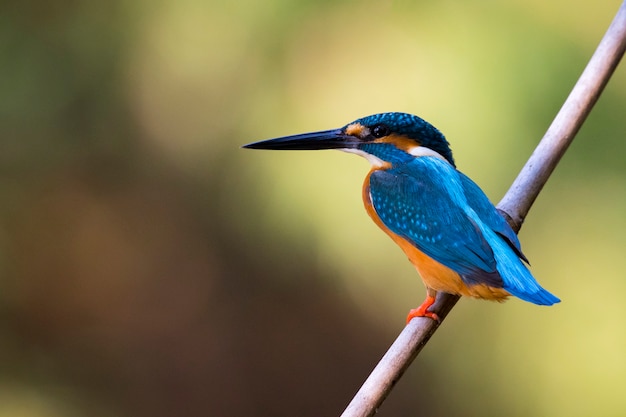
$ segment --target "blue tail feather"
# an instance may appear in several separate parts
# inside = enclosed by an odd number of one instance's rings
[[[489,230],[486,236],[494,251],[497,267],[504,284],[503,288],[513,295],[525,301],[540,305],[552,305],[561,301],[559,298],[542,288],[522,261],[509,245],[499,236]]]

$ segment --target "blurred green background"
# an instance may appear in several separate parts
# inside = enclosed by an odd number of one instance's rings
[[[619,1],[349,1],[45,1],[3,3],[0,22],[0,416],[337,416],[403,326],[405,313],[424,299],[422,283],[399,249],[366,217],[359,191],[369,165],[363,159],[337,152],[262,152],[239,149],[242,144],[270,137],[341,126],[358,117],[385,110],[420,114],[447,134],[460,169],[476,180],[495,202],[500,199],[549,125],[618,9]],[[504,304],[462,300],[383,405],[380,415],[618,416],[626,414],[626,275],[626,69],[622,65],[532,210],[520,235],[538,281],[564,301],[552,309],[512,300]]]

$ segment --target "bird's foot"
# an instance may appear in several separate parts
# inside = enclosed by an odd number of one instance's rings
[[[422,304],[418,308],[410,310],[407,317],[406,321],[407,325],[413,318],[418,317],[427,317],[432,319],[437,322],[441,322],[437,314],[428,310],[428,308],[432,306],[435,301],[435,297],[428,295]]]

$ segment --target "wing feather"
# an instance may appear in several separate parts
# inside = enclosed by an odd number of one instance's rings
[[[444,161],[434,158],[421,157],[411,162],[386,170],[375,171],[370,177],[370,195],[373,206],[381,220],[390,230],[406,239],[427,255],[458,273],[469,284],[485,283],[493,286],[502,287],[503,283],[497,271],[493,250],[484,236],[476,219],[472,219],[464,208],[467,203],[458,171]]]
[[[511,247],[518,257],[522,259],[528,264],[528,261],[521,249],[521,245],[517,235],[506,221],[498,212],[477,184],[468,177],[459,171],[458,174],[469,205],[474,210],[484,223],[502,238]]]

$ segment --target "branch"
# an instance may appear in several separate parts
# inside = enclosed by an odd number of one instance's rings
[[[614,19],[572,91],[537,147],[506,194],[498,205],[499,209],[508,215],[508,221],[515,230],[519,230],[531,206],[593,107],[618,64],[626,49],[626,1],[623,2]]]
[[[626,1],[624,1],[588,64],[553,122],[514,182],[497,207],[515,230],[519,230],[530,208],[594,105],[626,50]],[[372,416],[408,367],[426,344],[458,300],[458,296],[440,293],[432,309],[441,319],[440,324],[428,318],[415,318],[406,326],[375,368],[340,417],[357,417]]]

